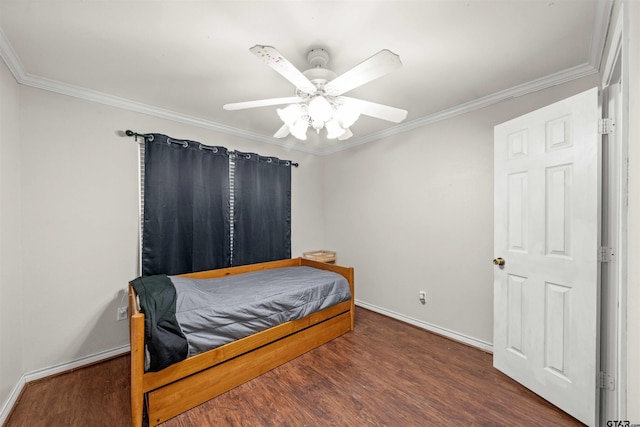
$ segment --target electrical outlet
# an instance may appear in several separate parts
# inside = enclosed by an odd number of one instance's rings
[[[426,292],[424,291],[420,291],[419,294],[419,299],[422,305],[426,304]]]
[[[128,317],[128,307],[118,307],[117,310],[117,319],[118,321],[122,320],[126,320]]]

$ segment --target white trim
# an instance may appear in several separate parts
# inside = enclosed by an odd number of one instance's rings
[[[511,99],[519,97],[588,76],[595,74],[599,71],[590,64],[586,63],[511,88],[429,115],[403,123],[369,135],[354,138],[345,143],[325,149],[322,154],[330,154],[360,145],[438,122],[477,110]]]
[[[611,35],[611,41],[604,63],[602,70],[602,87],[606,87],[610,83],[615,65],[620,55],[623,44],[623,39],[622,39],[624,28],[623,20],[620,16],[624,13],[623,11],[624,5],[621,5],[621,9],[613,24]]]
[[[398,134],[467,113],[510,99],[515,98],[597,73],[599,71],[588,64],[583,64],[524,84],[489,95],[469,102],[361,137],[355,137],[344,143],[327,147],[313,147],[291,141],[287,142],[253,132],[236,128],[208,120],[130,100],[87,89],[81,87],[27,74],[17,79],[20,84],[119,108],[214,131],[260,142],[267,143],[294,150],[317,155],[328,155],[370,142]]]
[[[0,26],[0,55],[13,75],[17,82],[20,82],[22,76],[26,74],[26,73],[22,64],[5,35]]]
[[[17,401],[26,383],[25,376],[26,375],[22,375],[18,382],[9,395],[9,398],[5,402],[0,411],[0,425],[4,426],[5,422],[6,422],[13,407]]]
[[[94,363],[98,362],[130,352],[130,344],[90,355],[68,362],[33,371],[23,374],[16,385],[10,393],[9,397],[0,411],[0,426],[5,423],[12,409],[26,384],[26,383],[62,373]],[[456,341],[461,342],[489,353],[493,353],[493,347],[491,343],[484,341],[444,328],[385,309],[356,299],[355,304],[358,306],[418,327]]]
[[[594,33],[591,41],[590,56],[589,64],[596,69],[600,69],[602,59],[605,47],[608,30],[614,3],[614,0],[598,0],[594,26]]]
[[[591,43],[589,62],[484,97],[377,132],[365,136],[352,138],[348,142],[328,147],[312,147],[292,140],[286,141],[204,119],[92,90],[29,74],[25,69],[0,27],[0,55],[4,60],[19,84],[50,91],[94,102],[177,122],[247,139],[279,146],[285,148],[317,155],[328,155],[370,142],[398,134],[495,104],[499,102],[531,93],[587,76],[598,72],[613,4],[612,0],[599,0],[594,25],[594,34]]]
[[[627,273],[628,264],[627,231],[628,163],[629,141],[628,127],[629,121],[629,74],[628,61],[629,55],[627,42],[628,37],[627,7],[626,2],[621,2],[618,14],[611,18],[613,27],[610,34],[611,40],[604,66],[601,87],[606,88],[613,83],[614,71],[617,61],[621,62],[620,77],[621,93],[619,120],[616,124],[616,131],[621,137],[614,139],[620,144],[619,151],[614,167],[610,172],[611,179],[619,183],[618,193],[612,199],[614,204],[612,215],[616,217],[617,227],[614,231],[617,244],[615,249],[618,253],[615,277],[618,281],[609,283],[616,288],[617,300],[616,310],[609,310],[609,324],[614,325],[614,343],[616,351],[617,360],[614,361],[615,381],[614,398],[616,405],[614,414],[605,414],[607,419],[617,419],[626,420],[628,408],[627,395],[627,321],[628,305],[624,303],[627,299],[628,286]]]
[[[58,374],[78,368],[107,359],[125,354],[130,351],[130,345],[127,345],[97,353],[67,362],[29,372],[23,375],[27,383],[50,376]]]
[[[253,132],[244,130],[201,118],[138,102],[69,84],[29,74],[25,74],[18,79],[18,83],[28,86],[45,90],[94,102],[163,119],[181,123],[247,139],[271,144],[300,151],[316,154],[316,150],[305,145],[297,145],[292,142],[285,142]]]
[[[0,425],[4,425],[13,407],[17,401],[22,391],[27,383],[47,377],[62,373],[94,363],[98,362],[130,352],[130,345],[123,346],[97,353],[67,362],[23,374],[16,385],[11,392],[7,400],[0,411]]]
[[[461,342],[489,353],[493,353],[493,347],[492,343],[481,340],[444,328],[432,324],[380,307],[358,300],[354,303],[358,306],[415,326],[456,341]]]
[[[98,362],[130,352],[130,344],[90,355],[71,361],[33,371],[23,374],[19,381],[11,392],[0,413],[0,426],[5,422],[13,406],[17,400],[26,383],[69,371],[78,368]],[[492,353],[493,349],[493,344],[462,334],[416,319],[361,301],[357,300],[355,302],[357,306],[364,308],[443,336],[456,341],[461,342],[487,352]]]

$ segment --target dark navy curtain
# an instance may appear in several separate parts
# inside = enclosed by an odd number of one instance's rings
[[[229,156],[226,148],[205,146],[195,141],[176,140],[160,134],[148,134],[145,139],[143,236],[142,241],[142,265],[143,275],[166,274],[171,275],[226,267],[230,266],[230,231]]]
[[[244,153],[236,152],[235,159],[233,235],[234,239],[232,261],[233,265],[242,265],[289,258],[291,257],[291,163],[277,158],[260,156],[253,153]]]

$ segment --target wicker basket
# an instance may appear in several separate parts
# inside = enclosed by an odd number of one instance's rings
[[[323,250],[317,250],[315,251],[303,252],[303,257],[309,259],[316,261],[332,264],[336,263],[337,256],[335,251]]]

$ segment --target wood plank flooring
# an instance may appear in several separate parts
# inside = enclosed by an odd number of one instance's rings
[[[243,426],[463,426],[578,426],[582,424],[499,372],[492,367],[491,355],[370,311],[357,308],[355,330],[282,366],[164,423],[162,427]],[[128,355],[105,362],[39,381],[27,384],[5,427],[129,426],[129,402]]]

